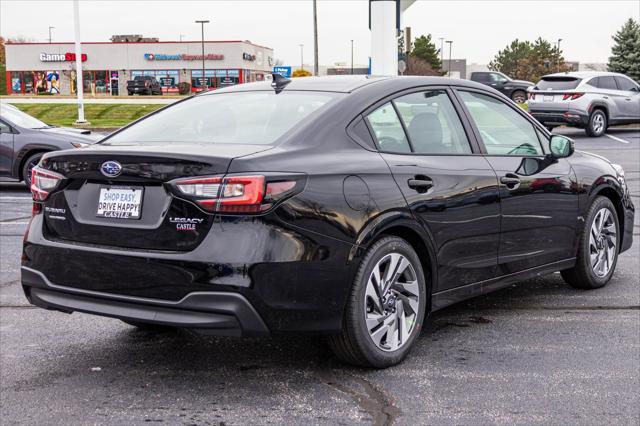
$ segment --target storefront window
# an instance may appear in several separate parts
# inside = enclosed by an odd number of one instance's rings
[[[10,79],[11,77],[11,89],[13,93],[22,93],[22,73],[13,71],[15,72],[11,72]]]
[[[103,94],[104,94],[108,92],[107,79],[107,72],[105,71],[96,71],[95,74],[95,81],[96,93]]]
[[[83,90],[86,94],[93,93],[92,88],[94,81],[94,76],[92,71],[83,71]]]
[[[162,87],[163,92],[178,92],[177,85],[179,82],[179,70],[146,70],[142,71],[138,70],[131,72],[132,79],[138,76],[151,76],[155,77]]]
[[[206,81],[206,86],[210,89],[215,88],[214,83],[215,85],[215,70],[205,70],[205,79],[202,78],[202,70],[192,70],[192,88],[197,90],[201,90],[204,86]]]
[[[34,74],[30,72],[25,72],[24,74],[23,72],[24,88],[24,93],[34,93],[35,88],[34,79]]]

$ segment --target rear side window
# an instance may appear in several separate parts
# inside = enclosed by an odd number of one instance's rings
[[[387,152],[409,153],[411,150],[402,125],[393,105],[389,102],[376,109],[366,117],[373,131],[380,150]]]
[[[573,77],[545,77],[536,85],[539,90],[568,90],[575,89],[582,80],[577,78]]]
[[[603,89],[612,90],[618,90],[618,88],[614,79],[612,76],[600,76],[598,82],[598,87]]]
[[[502,101],[492,97],[474,92],[460,91],[462,99],[476,125],[488,154],[493,155],[512,155],[517,156],[544,155],[534,126],[527,120]]]
[[[462,124],[446,92],[442,90],[435,90],[424,92],[414,93],[397,98],[394,102],[406,128],[414,152],[424,154],[471,154],[471,148]]]
[[[619,89],[619,90],[626,91],[630,91],[637,87],[636,84],[629,79],[625,78],[626,77],[615,76],[614,78],[616,82]]]

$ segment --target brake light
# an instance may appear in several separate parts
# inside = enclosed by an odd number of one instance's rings
[[[45,201],[51,191],[55,189],[58,185],[65,177],[57,173],[42,169],[36,165],[32,170],[31,175],[31,190],[33,201]]]
[[[573,100],[577,99],[584,95],[584,93],[565,93],[563,96],[563,100],[569,100],[567,99]]]
[[[192,199],[205,210],[212,212],[239,213],[259,213],[267,210],[283,197],[292,194],[298,182],[297,180],[292,180],[268,182],[264,175],[248,175],[246,176],[208,177],[178,180],[173,183],[180,193]]]

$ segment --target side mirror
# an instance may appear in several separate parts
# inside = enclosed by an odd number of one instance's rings
[[[560,135],[552,135],[549,143],[549,147],[551,154],[555,158],[565,158],[571,156],[574,152],[575,149],[573,140],[567,137]]]

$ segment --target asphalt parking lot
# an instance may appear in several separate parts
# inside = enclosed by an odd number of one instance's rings
[[[158,334],[143,332],[118,321],[81,314],[69,315],[32,308],[22,294],[19,281],[20,247],[31,207],[29,194],[20,184],[0,184],[0,424],[141,424],[160,422],[172,424],[497,424],[640,424],[640,214],[636,214],[633,248],[621,256],[614,277],[606,288],[588,292],[575,290],[565,285],[558,274],[522,282],[498,292],[453,306],[433,315],[405,363],[385,370],[362,370],[339,365],[319,338],[295,336],[274,339],[246,340],[201,337],[180,330]],[[577,148],[602,155],[624,166],[635,205],[640,207],[640,131],[636,129],[611,129],[606,136],[591,140],[580,130],[563,129],[559,131],[576,139]]]

